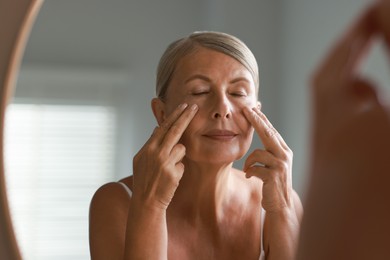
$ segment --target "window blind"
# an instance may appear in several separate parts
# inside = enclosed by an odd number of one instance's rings
[[[6,179],[11,211],[16,234],[22,253],[23,259],[29,260],[78,259],[89,259],[88,228],[88,216],[89,204],[93,194],[99,186],[108,181],[114,172],[116,120],[114,107],[102,106],[25,104],[11,104],[7,110],[5,129],[5,159]]]

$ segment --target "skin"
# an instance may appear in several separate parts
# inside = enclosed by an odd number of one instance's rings
[[[134,158],[134,176],[123,180],[133,192],[131,199],[118,183],[107,184],[97,191],[91,203],[90,233],[91,255],[94,259],[258,259],[260,254],[261,209],[267,210],[264,229],[264,243],[267,259],[293,259],[295,254],[302,208],[299,198],[292,189],[291,176],[292,152],[259,108],[255,84],[249,71],[235,59],[210,49],[200,48],[181,59],[171,80],[165,100],[152,99],[152,109],[159,125],[150,138]],[[265,150],[256,150],[248,157],[243,171],[232,168],[233,162],[247,153],[255,130],[264,144]]]
[[[390,144],[390,110],[380,101],[378,88],[360,74],[358,69],[372,43],[379,39],[384,40],[388,50],[390,46],[390,0],[375,2],[361,14],[334,46],[313,74],[312,87],[314,106],[313,158],[311,168],[311,180],[307,203],[305,207],[305,219],[303,223],[298,259],[390,259],[390,253],[388,249],[388,237],[390,230],[390,207],[388,201],[390,197],[388,167],[388,151]]]

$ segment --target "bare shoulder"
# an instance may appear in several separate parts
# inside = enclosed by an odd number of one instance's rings
[[[232,172],[235,177],[237,182],[241,183],[251,190],[253,189],[257,191],[259,191],[259,186],[260,188],[260,192],[263,183],[261,179],[256,177],[246,178],[246,173],[241,170],[234,168],[232,168]]]
[[[127,186],[131,191],[132,189],[132,176],[119,180],[121,181],[117,182],[113,182],[107,183],[101,186],[95,193],[92,198],[91,205],[91,207],[100,206],[98,205],[110,203],[114,201],[118,201],[123,202],[127,201],[128,202],[131,197],[130,196],[130,195],[123,186],[120,182],[121,182]]]
[[[91,208],[102,206],[102,205],[117,201],[125,201],[129,199],[129,195],[121,184],[117,182],[111,182],[103,185],[99,188],[98,189],[93,196],[91,202]]]
[[[240,194],[247,192],[247,195],[250,196],[254,203],[261,203],[262,191],[262,185],[263,183],[261,179],[254,177],[248,178],[247,179],[245,174],[246,173],[241,170],[234,168],[233,167],[232,172],[232,173],[235,178],[234,179],[234,185],[238,190]]]
[[[111,182],[101,186],[94,194],[91,201],[89,215],[89,229],[90,243],[91,259],[120,259],[122,250],[124,249],[125,234],[131,197],[130,195],[123,185],[118,182]]]
[[[131,191],[133,190],[133,176],[129,176],[125,178],[124,178],[118,181],[123,183],[127,186],[128,186]]]

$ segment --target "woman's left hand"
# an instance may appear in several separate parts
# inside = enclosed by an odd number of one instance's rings
[[[244,110],[244,114],[249,122],[251,123],[261,140],[264,146],[264,150],[258,149],[252,152],[248,157],[244,165],[244,171],[247,177],[256,176],[263,181],[263,192],[262,207],[268,212],[278,212],[287,208],[293,207],[294,203],[292,184],[292,162],[293,154],[291,150],[287,145],[281,136],[272,125],[263,113],[257,107],[252,109],[246,108]]]

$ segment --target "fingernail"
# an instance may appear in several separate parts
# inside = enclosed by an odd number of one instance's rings
[[[197,104],[192,104],[190,108],[192,110],[197,110],[198,108]]]
[[[179,107],[180,109],[184,109],[189,105],[186,103],[182,103],[184,104],[180,104]]]
[[[258,115],[258,114],[255,107],[251,109],[250,108],[250,112],[252,116]]]

